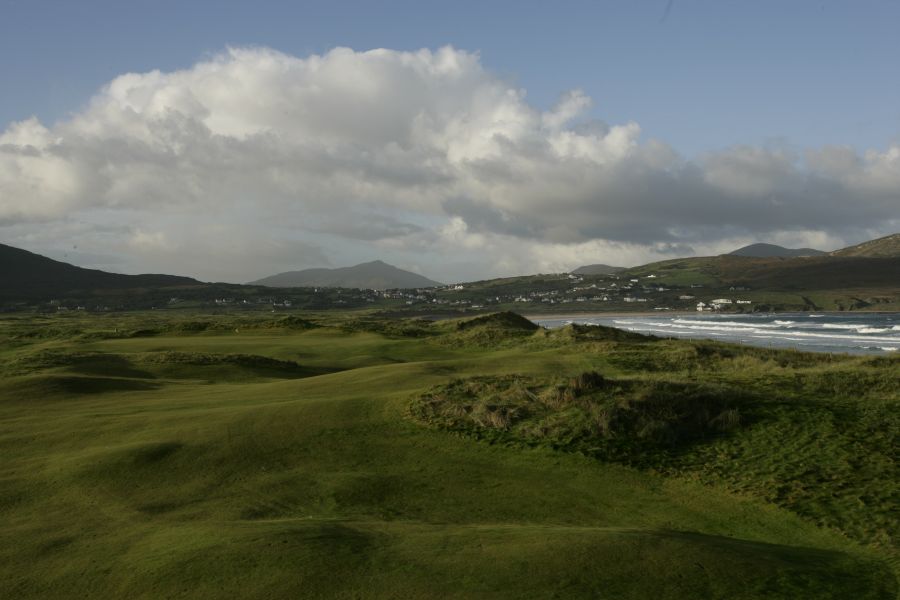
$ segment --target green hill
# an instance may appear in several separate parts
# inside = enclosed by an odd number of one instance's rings
[[[795,258],[764,258],[724,255],[713,257],[684,258],[652,263],[627,270],[622,276],[646,277],[651,274],[656,275],[660,282],[685,285],[694,283],[714,287],[744,286],[756,289],[783,290],[834,290],[850,288],[875,288],[879,287],[896,288],[900,279],[900,257],[863,257],[835,255]]]
[[[0,280],[3,284],[0,288],[0,300],[21,300],[46,299],[75,292],[187,286],[201,285],[199,281],[186,277],[154,274],[134,275],[125,275],[84,268],[61,262],[11,246],[0,244]]]
[[[900,257],[900,233],[894,234],[838,250],[831,253],[832,256],[856,257],[896,258]]]
[[[571,273],[577,275],[611,275],[625,270],[625,267],[617,267],[604,264],[593,264],[587,265],[574,269]]]
[[[900,283],[900,233],[823,255],[807,256],[761,256],[733,253],[712,257],[682,258],[652,263],[629,269],[622,273],[622,277],[644,277],[655,274],[658,281],[675,285],[697,284],[715,288],[745,287],[757,290],[837,290],[863,288],[880,288],[895,291]]]

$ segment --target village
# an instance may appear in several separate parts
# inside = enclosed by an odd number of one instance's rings
[[[564,309],[577,311],[596,310],[665,310],[730,311],[744,312],[751,309],[753,300],[735,297],[713,297],[722,290],[706,290],[702,284],[689,285],[690,294],[680,286],[667,287],[656,282],[657,276],[652,274],[642,278],[620,278],[616,276],[586,276],[562,273],[453,284],[431,288],[372,290],[356,290],[337,288],[310,288],[327,304],[333,307],[356,307],[369,306],[403,308],[417,312],[425,310],[474,311],[509,310],[533,312]],[[215,299],[215,304],[219,306],[238,304],[245,306],[266,305],[277,311],[297,307],[290,298],[282,296],[249,298],[238,301],[232,298]],[[728,292],[744,292],[748,289],[731,287]]]
[[[669,286],[658,283],[658,277],[652,274],[641,277],[596,276],[562,273],[508,278],[425,288],[380,290],[319,287],[301,288],[266,288],[258,286],[229,286],[224,289],[182,289],[183,295],[151,299],[150,306],[138,306],[131,298],[121,298],[119,302],[93,303],[84,298],[54,299],[37,308],[46,312],[65,312],[72,311],[105,312],[146,308],[157,309],[200,308],[280,311],[379,308],[412,312],[478,312],[509,310],[520,312],[597,311],[648,311],[751,312],[755,302],[744,297],[723,295],[724,291],[737,293],[750,291],[743,287],[710,289],[699,283]]]

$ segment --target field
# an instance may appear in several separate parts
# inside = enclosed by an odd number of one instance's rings
[[[510,313],[438,322],[389,319],[363,313],[284,315],[258,313],[207,315],[174,310],[127,314],[9,315],[0,321],[0,597],[7,598],[719,598],[897,598],[900,474],[896,465],[900,359],[818,355],[701,342],[659,340],[599,327],[572,326],[549,333]]]

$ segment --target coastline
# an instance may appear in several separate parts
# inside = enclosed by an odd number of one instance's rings
[[[634,317],[663,316],[667,315],[676,316],[687,316],[699,314],[711,314],[709,313],[699,313],[696,311],[610,311],[606,312],[561,313],[545,314],[535,314],[519,313],[524,317],[530,320],[563,319],[569,319],[576,318],[581,319],[588,318],[619,317],[636,316]]]
[[[546,328],[554,328],[569,322],[592,323],[657,337],[673,339],[705,339],[768,348],[791,349],[801,351],[854,354],[897,354],[900,348],[900,311],[843,311],[755,313],[703,313],[679,311],[665,312],[611,312],[527,316],[531,321]]]
[[[876,311],[872,310],[842,311],[777,311],[753,313],[697,311],[693,310],[674,310],[670,311],[598,311],[583,312],[542,314],[538,313],[518,313],[529,320],[542,319],[557,319],[619,317],[683,316],[714,315],[726,316],[801,315],[840,315],[844,316],[851,315],[900,315],[900,311]]]

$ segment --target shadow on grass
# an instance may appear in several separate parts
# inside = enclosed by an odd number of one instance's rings
[[[115,392],[148,391],[159,389],[160,384],[143,380],[112,377],[68,375],[44,375],[17,378],[10,380],[4,387],[3,397],[8,401],[15,402],[24,402],[36,400],[55,399],[66,400],[76,397],[110,393]]]

